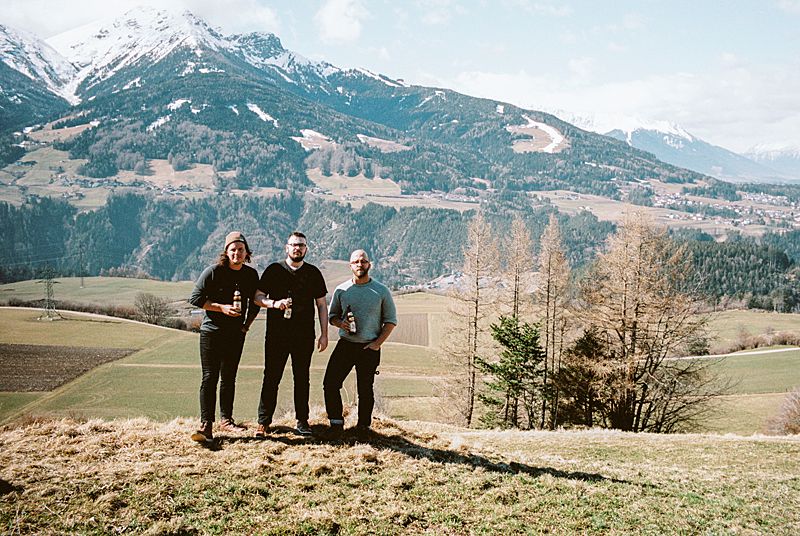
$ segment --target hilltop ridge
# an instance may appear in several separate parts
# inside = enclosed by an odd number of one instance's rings
[[[508,533],[641,533],[664,534],[711,532],[793,534],[800,528],[800,437],[629,434],[605,431],[537,432],[469,430],[429,423],[377,420],[374,437],[365,443],[348,437],[333,444],[280,431],[264,441],[246,435],[222,437],[216,449],[205,449],[187,439],[191,423],[181,418],[165,424],[137,419],[125,421],[31,420],[0,428],[0,522],[7,531],[28,533],[113,532],[164,534],[190,533],[459,534],[481,532]]]

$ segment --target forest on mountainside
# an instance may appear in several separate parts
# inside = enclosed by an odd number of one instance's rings
[[[0,281],[4,282],[41,277],[45,269],[52,269],[56,276],[95,275],[125,275],[170,280],[194,279],[218,254],[224,234],[231,229],[243,230],[254,252],[254,263],[259,270],[283,255],[283,242],[290,232],[298,228],[308,235],[311,246],[309,260],[346,259],[352,249],[366,248],[376,260],[376,275],[392,286],[419,285],[459,270],[468,224],[474,213],[415,207],[399,209],[370,203],[358,210],[347,204],[322,201],[288,193],[270,198],[223,196],[198,200],[167,200],[133,194],[113,195],[102,209],[82,214],[65,201],[34,197],[19,207],[0,202],[0,225],[5,231],[0,238]],[[800,310],[800,232],[769,233],[759,239],[733,234],[720,243],[704,232],[673,232],[673,240],[687,244],[695,272],[688,284],[702,290],[709,304],[723,306],[735,304],[787,312]],[[582,212],[574,216],[558,214],[566,254],[572,268],[578,272],[588,267],[615,228],[611,223],[598,221],[591,213]],[[523,206],[519,196],[507,191],[492,198],[484,207],[487,220],[498,240],[509,232],[508,226],[514,215],[521,215],[534,241],[534,255],[553,208],[546,204],[537,207]]]

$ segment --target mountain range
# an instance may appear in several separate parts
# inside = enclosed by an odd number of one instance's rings
[[[180,165],[213,164],[221,186],[308,186],[307,169],[319,168],[326,174],[391,178],[406,192],[484,188],[541,189],[567,188],[619,196],[621,184],[653,177],[682,183],[702,179],[702,175],[661,162],[651,154],[581,129],[548,114],[490,100],[470,97],[445,89],[416,86],[362,69],[342,69],[325,62],[311,61],[284,48],[275,34],[223,35],[189,12],[178,14],[150,8],[137,8],[118,18],[92,24],[51,38],[46,44],[18,32],[6,31],[4,51],[5,74],[0,81],[10,106],[4,105],[0,119],[6,132],[50,119],[62,119],[56,126],[95,125],[61,145],[74,158],[87,158],[84,174],[97,177],[110,176],[122,169],[145,170],[148,159],[165,158]],[[72,68],[28,68],[24,75],[41,91],[41,103],[23,99],[28,87],[18,92],[10,72],[24,74],[14,66],[56,63],[37,60],[53,56],[40,53],[34,63],[26,51],[55,48]],[[311,149],[299,142],[306,132],[331,141],[323,148]]]
[[[82,171],[88,176],[105,177],[127,168],[146,174],[149,159],[166,158],[174,165],[213,164],[220,187],[308,186],[308,169],[319,168],[325,174],[392,178],[405,192],[495,189],[537,190],[568,189],[621,198],[626,184],[653,178],[671,182],[694,182],[708,175],[729,179],[784,180],[792,171],[791,157],[779,166],[756,162],[688,136],[641,129],[595,133],[546,112],[524,109],[497,101],[470,97],[447,89],[417,86],[363,69],[342,69],[325,62],[309,60],[284,48],[276,35],[265,33],[224,35],[190,12],[177,13],[151,8],[136,8],[117,18],[96,22],[44,40],[0,25],[0,132],[10,133],[38,123],[57,120],[55,126],[94,125],[59,145],[74,157],[88,160]],[[329,140],[322,146],[309,146],[308,136]]]
[[[635,117],[607,117],[601,118],[575,114],[562,110],[553,110],[554,114],[584,129],[606,135],[625,142],[629,145],[652,153],[663,161],[720,179],[731,182],[788,182],[800,180],[800,149],[789,146],[777,147],[755,146],[742,155],[709,143],[690,133],[679,125],[668,121],[650,121]]]

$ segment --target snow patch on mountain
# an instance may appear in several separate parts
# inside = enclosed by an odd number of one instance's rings
[[[533,119],[526,115],[521,116],[528,122],[524,125],[507,125],[505,129],[513,134],[528,136],[530,139],[522,139],[514,140],[513,145],[515,152],[542,152],[551,154],[563,150],[566,144],[566,138],[555,128],[551,126]],[[548,139],[547,144],[542,138],[543,133]]]
[[[188,103],[191,104],[191,99],[178,99],[167,105],[168,109],[173,111],[178,109],[183,106],[183,105]]]
[[[447,100],[445,92],[440,90],[435,90],[433,95],[428,96],[421,101],[416,107],[418,108],[421,107],[433,99],[438,97],[445,101]]]
[[[302,137],[293,136],[291,139],[297,142],[307,151],[311,151],[316,149],[329,148],[334,148],[337,144],[329,137],[319,132],[309,129],[302,129],[301,132]]]
[[[346,74],[354,74],[358,73],[381,82],[388,86],[393,87],[407,87],[406,84],[399,81],[393,80],[383,75],[377,74],[363,68],[356,68],[351,70]]]
[[[128,82],[123,88],[124,91],[133,87],[141,87],[141,77],[136,77],[136,78]]]
[[[278,121],[270,115],[262,110],[258,105],[251,103],[247,103],[247,108],[254,113],[263,121],[268,122],[272,122],[274,127],[278,128]]]
[[[159,118],[146,127],[146,132],[151,132],[157,128],[158,128],[166,123],[171,120],[171,115],[166,115]]]

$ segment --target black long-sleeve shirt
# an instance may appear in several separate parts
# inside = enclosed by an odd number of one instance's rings
[[[234,270],[226,266],[217,264],[206,268],[199,277],[189,299],[191,304],[201,308],[208,301],[224,304],[232,304],[234,292],[238,286],[241,295],[242,313],[239,317],[231,317],[219,312],[206,310],[200,330],[207,332],[222,330],[240,330],[246,320],[249,324],[258,314],[260,307],[252,302],[259,280],[257,270],[244,264],[240,270]]]

